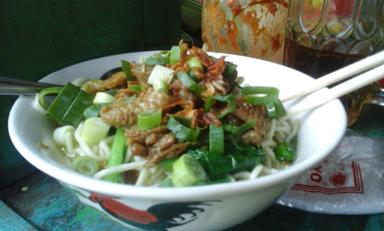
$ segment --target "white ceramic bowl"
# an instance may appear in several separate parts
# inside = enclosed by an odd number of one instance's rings
[[[138,187],[101,181],[76,173],[61,163],[58,155],[50,155],[42,152],[37,144],[52,134],[54,126],[46,117],[32,108],[33,97],[20,97],[16,102],[11,110],[8,123],[9,133],[13,143],[24,158],[41,170],[74,190],[82,201],[106,213],[113,219],[127,226],[148,229],[162,230],[166,229],[199,230],[216,230],[226,228],[240,223],[254,216],[271,204],[303,173],[324,159],[336,146],[342,138],[346,128],[346,117],[344,109],[339,100],[332,101],[314,110],[294,118],[302,120],[298,136],[297,158],[291,167],[270,175],[249,181],[183,188],[160,188]],[[239,75],[245,77],[246,83],[251,85],[278,86],[282,93],[295,87],[309,83],[314,80],[306,75],[286,67],[272,63],[247,57],[228,55],[226,59],[238,65]],[[137,52],[106,57],[80,63],[63,69],[46,76],[42,81],[60,83],[65,83],[78,77],[99,77],[102,73],[119,65],[121,60],[137,60],[143,56],[147,56],[152,52]],[[320,94],[328,94],[328,90],[323,90]],[[211,53],[217,57],[222,54]]]

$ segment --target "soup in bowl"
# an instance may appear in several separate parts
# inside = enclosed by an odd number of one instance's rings
[[[300,175],[323,160],[337,145],[343,137],[346,127],[346,113],[339,100],[333,100],[315,109],[286,118],[283,111],[278,113],[279,98],[270,96],[276,89],[282,94],[314,81],[311,77],[284,66],[248,57],[217,53],[209,53],[211,61],[193,63],[177,63],[153,66],[146,79],[150,86],[142,85],[128,78],[128,86],[120,87],[100,90],[81,89],[95,95],[89,104],[102,104],[95,115],[73,123],[73,143],[69,146],[59,129],[69,125],[62,121],[57,121],[48,110],[35,110],[33,97],[22,96],[15,103],[10,113],[8,124],[10,137],[16,148],[25,159],[42,171],[58,180],[76,194],[82,202],[91,206],[106,214],[112,219],[128,227],[158,230],[219,230],[238,224],[252,217],[270,205],[289,188]],[[169,58],[170,53],[147,51],[110,56],[79,63],[50,74],[40,81],[64,84],[79,78],[98,78],[109,70],[114,70],[109,76],[124,74],[127,79],[126,66],[115,70],[122,60],[132,62],[165,62],[141,57]],[[154,90],[158,99],[166,94],[179,97],[168,101],[159,113],[155,110],[137,112],[130,128],[128,118],[110,122],[107,112],[113,111],[119,95],[128,104],[135,104],[140,98],[148,99]],[[164,129],[159,139],[169,136],[175,141],[168,148],[178,147],[182,143],[184,149],[170,156],[158,155],[164,149],[154,149],[154,145],[132,139],[132,128],[144,133],[143,140],[153,134],[148,132],[160,128]],[[241,109],[248,108],[255,110],[264,104],[261,114],[266,117],[266,129],[261,138],[246,136],[247,132],[255,128],[261,119],[250,121],[242,117]],[[126,140],[124,156],[118,165],[111,163],[109,151],[119,150],[116,139],[123,126],[125,131],[121,132]],[[216,78],[206,73],[223,64],[218,75],[224,78],[223,87],[205,80],[194,72],[196,67],[205,73],[206,78]],[[287,123],[294,132],[276,137],[270,131],[272,126],[279,128],[279,123]],[[232,86],[225,85],[225,71],[229,64],[236,64],[236,72],[231,73],[242,78],[233,79]],[[161,76],[170,75],[158,83],[150,75],[156,68],[160,70]],[[75,166],[84,162],[84,156],[89,159],[92,153],[96,153],[96,164]],[[177,103],[180,98],[193,98],[193,108]],[[278,151],[280,143],[289,144],[289,153]],[[92,128],[101,124],[107,126],[102,135]],[[192,97],[185,97],[180,91],[187,88],[191,93]],[[147,153],[134,149],[137,145],[143,145]],[[298,101],[292,100],[283,104],[287,108]],[[318,92],[319,96],[328,94],[328,88]],[[185,114],[192,115],[189,122],[182,118]],[[273,144],[269,154],[268,135]],[[116,174],[123,174],[123,180],[115,179]],[[126,174],[130,168],[134,169],[134,174]],[[91,121],[98,118],[95,126]],[[103,139],[106,145],[99,146]],[[199,167],[191,167],[191,163]],[[92,143],[99,147],[93,148]],[[272,104],[272,110],[267,104]]]

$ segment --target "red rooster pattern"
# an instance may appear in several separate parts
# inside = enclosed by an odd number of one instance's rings
[[[89,197],[90,200],[100,205],[103,210],[120,221],[145,230],[166,230],[170,228],[187,224],[197,219],[199,214],[205,211],[204,206],[212,206],[211,202],[219,202],[217,201],[181,202],[156,204],[150,207],[146,210],[141,210],[130,207],[110,197],[92,193]]]

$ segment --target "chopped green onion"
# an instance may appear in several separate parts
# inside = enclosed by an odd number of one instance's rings
[[[272,103],[266,105],[268,117],[271,118],[279,119],[280,118],[286,114],[286,111],[281,101],[279,100],[278,100],[273,103]]]
[[[290,145],[286,143],[279,143],[274,150],[275,154],[277,159],[281,161],[286,161],[290,162],[294,161],[295,155],[295,154]]]
[[[250,170],[255,167],[259,163],[261,163],[265,155],[261,149],[250,145],[243,148],[239,150],[236,146],[229,142],[225,146],[225,154],[221,154],[213,153],[209,151],[201,149],[188,150],[186,154],[190,155],[201,164],[201,166],[205,169],[207,173],[209,178],[213,180],[222,178],[223,176],[237,172],[246,170]]]
[[[60,123],[64,125],[69,124],[75,126],[79,124],[82,119],[82,114],[85,109],[86,108],[92,103],[93,97],[85,92],[81,91],[77,94],[77,96],[66,112],[62,118]]]
[[[255,156],[263,157],[265,155],[262,149],[253,145],[241,143],[232,142],[228,142],[227,144],[226,142],[226,152],[231,153],[235,155],[240,154]]]
[[[171,65],[174,64],[178,63],[180,61],[181,55],[181,51],[180,46],[172,46],[170,52],[169,62]]]
[[[244,98],[247,103],[254,105],[266,105],[272,103],[274,103],[277,99],[278,101],[278,95],[279,91],[277,88],[271,87],[243,87],[241,91]]]
[[[257,164],[261,162],[261,156],[259,155],[242,154],[238,154],[236,155],[232,155],[233,158],[235,163],[236,163],[235,166],[236,171],[235,172],[246,170],[250,170],[254,168]],[[256,149],[259,150],[261,149]]]
[[[209,178],[214,179],[219,179],[228,174],[240,171],[246,170],[254,166],[256,162],[256,158],[252,156],[246,156],[250,158],[241,158],[241,154],[239,155],[233,155],[229,154],[221,155],[216,153],[208,152],[202,152],[205,157],[206,164],[208,167],[208,174]],[[240,163],[236,160],[238,159],[245,163]]]
[[[168,172],[172,172],[173,168],[172,170],[173,167],[172,167],[174,163],[177,159],[175,158],[171,158],[173,159],[166,159],[160,162],[160,166],[164,169],[164,171]]]
[[[234,64],[230,62],[225,62],[226,64],[223,74],[224,79],[231,81],[229,82],[231,83],[235,81],[237,77],[237,69],[236,71],[237,65]]]
[[[218,127],[217,127],[214,125],[210,125],[209,128],[209,148],[210,152],[219,154],[223,154],[224,152],[224,131],[222,126]]]
[[[211,96],[209,96],[205,99],[203,107],[205,112],[209,112],[211,109],[215,101],[215,99]]]
[[[231,154],[221,155],[209,152],[207,156],[208,163],[209,169],[209,176],[214,179],[220,178],[226,175],[245,170],[249,170],[256,166],[261,160],[260,156],[256,155],[236,154]]]
[[[97,92],[93,100],[93,104],[102,104],[111,103],[115,101],[116,99],[111,95],[107,93],[103,92]]]
[[[239,127],[239,126],[231,124],[228,124],[226,123],[222,125],[225,132],[231,133],[231,134],[235,133],[235,132]]]
[[[201,86],[189,77],[187,73],[183,72],[178,72],[177,75],[178,79],[182,82],[182,84],[186,87],[191,91],[197,95],[200,95],[202,91],[203,90]]]
[[[204,169],[206,170],[210,169],[208,167],[207,157],[207,153],[209,153],[209,151],[205,149],[207,147],[204,147],[200,149],[190,149],[184,154],[191,155],[195,160],[199,161],[199,162]]]
[[[267,110],[268,116],[268,117],[273,118],[277,118],[277,119],[283,116],[286,112],[283,105],[282,104],[278,97],[279,91],[277,88],[271,87],[244,87],[241,91],[246,102],[250,104],[257,105],[265,105]]]
[[[204,181],[206,181],[208,178],[204,170],[197,160],[195,160],[192,156],[183,154],[185,155],[180,156],[177,160],[173,165],[173,172],[171,177],[172,183],[175,187],[179,187],[192,186]]]
[[[47,110],[49,106],[45,99],[46,96],[49,95],[55,95],[59,94],[59,93],[62,89],[62,87],[49,87],[47,88],[43,88],[39,93],[39,103],[43,108]]]
[[[276,117],[274,118],[278,118],[276,119],[280,118],[286,114],[286,111],[284,106],[280,100],[277,100],[275,103]]]
[[[151,72],[148,79],[148,83],[151,84],[156,91],[167,91],[168,87],[168,84],[172,81],[174,72],[174,70],[160,65],[156,65]]]
[[[128,89],[131,91],[136,92],[140,92],[142,89],[141,85],[137,84],[132,84],[134,85],[128,85]]]
[[[237,128],[234,132],[233,135],[234,138],[239,139],[239,138],[243,133],[252,128],[256,125],[256,122],[254,121],[250,121],[246,122],[239,126]]]
[[[226,102],[227,103],[226,107],[223,108],[219,113],[219,118],[222,118],[236,110],[236,99],[234,95],[232,94],[227,94],[229,95],[219,96],[215,96],[214,99],[222,102]]]
[[[66,84],[61,91],[51,104],[48,109],[48,113],[47,115],[52,119],[60,123],[61,120],[63,116],[66,112],[70,106],[72,102],[74,102],[75,99],[79,91],[77,87],[70,83]],[[75,127],[78,125],[76,124],[77,125],[73,127]]]
[[[62,89],[58,95],[54,100],[49,107],[47,111],[47,115],[52,119],[56,121],[61,125],[71,125],[75,127],[79,124],[83,116],[83,111],[92,103],[93,97],[71,83],[67,83]]]
[[[160,126],[162,119],[162,112],[159,110],[155,111],[145,111],[138,114],[137,123],[137,125],[139,130],[149,130],[157,127]]]
[[[93,104],[89,106],[83,111],[83,115],[85,118],[98,117],[100,114],[101,108],[105,105],[103,104]]]
[[[78,156],[73,160],[72,165],[72,169],[80,173],[90,176],[94,175],[98,170],[99,168],[97,160],[94,159],[88,156]]]
[[[83,128],[81,131],[80,135],[84,140],[87,143],[91,145],[98,144],[102,139],[106,138],[107,135],[110,128],[110,126],[103,121],[100,117],[93,117],[86,119],[84,122]]]
[[[192,69],[202,69],[203,67],[203,65],[201,61],[198,57],[194,56],[190,58],[189,58],[186,62],[188,66]]]
[[[236,160],[234,159],[233,155],[228,154],[224,155],[221,155],[216,153],[208,152],[207,154],[206,152],[206,157],[208,169],[209,177],[213,179],[217,179],[220,178],[225,175],[236,172],[238,170],[236,166],[237,164]]]
[[[165,65],[169,64],[170,59],[169,58],[170,52],[168,51],[161,51],[163,52],[156,53],[150,56],[145,60],[145,64],[150,65]]]
[[[230,139],[234,146],[239,150],[242,149],[240,150],[248,149],[248,146],[244,144],[240,144],[240,138],[243,133],[252,128],[255,126],[255,121],[249,121],[239,126],[234,125],[230,124],[224,124],[223,127],[224,131],[225,131],[231,134],[230,137]]]
[[[277,113],[276,108],[274,103],[270,103],[266,105],[267,114],[269,118],[275,118],[277,117]]]
[[[122,164],[124,161],[127,147],[126,142],[126,138],[124,134],[124,129],[122,128],[117,128],[115,136],[112,145],[111,154],[108,160],[108,167],[111,167]],[[112,174],[105,177],[106,180],[114,182],[123,182],[123,179],[122,174],[116,173],[117,174]]]
[[[131,66],[129,62],[124,60],[121,60],[121,67],[123,71],[125,74],[127,80],[135,80],[134,76],[132,75]]]
[[[198,137],[199,133],[199,132],[198,128],[194,129],[188,127],[184,125],[177,120],[173,117],[170,117],[167,123],[167,128],[172,131],[175,136],[178,140],[179,142],[190,141],[196,141]]]

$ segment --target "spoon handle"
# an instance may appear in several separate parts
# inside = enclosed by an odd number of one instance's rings
[[[38,92],[42,89],[48,87],[60,86],[61,85],[52,84],[48,83],[36,82],[24,80],[9,78],[0,76],[0,95],[32,95]]]

